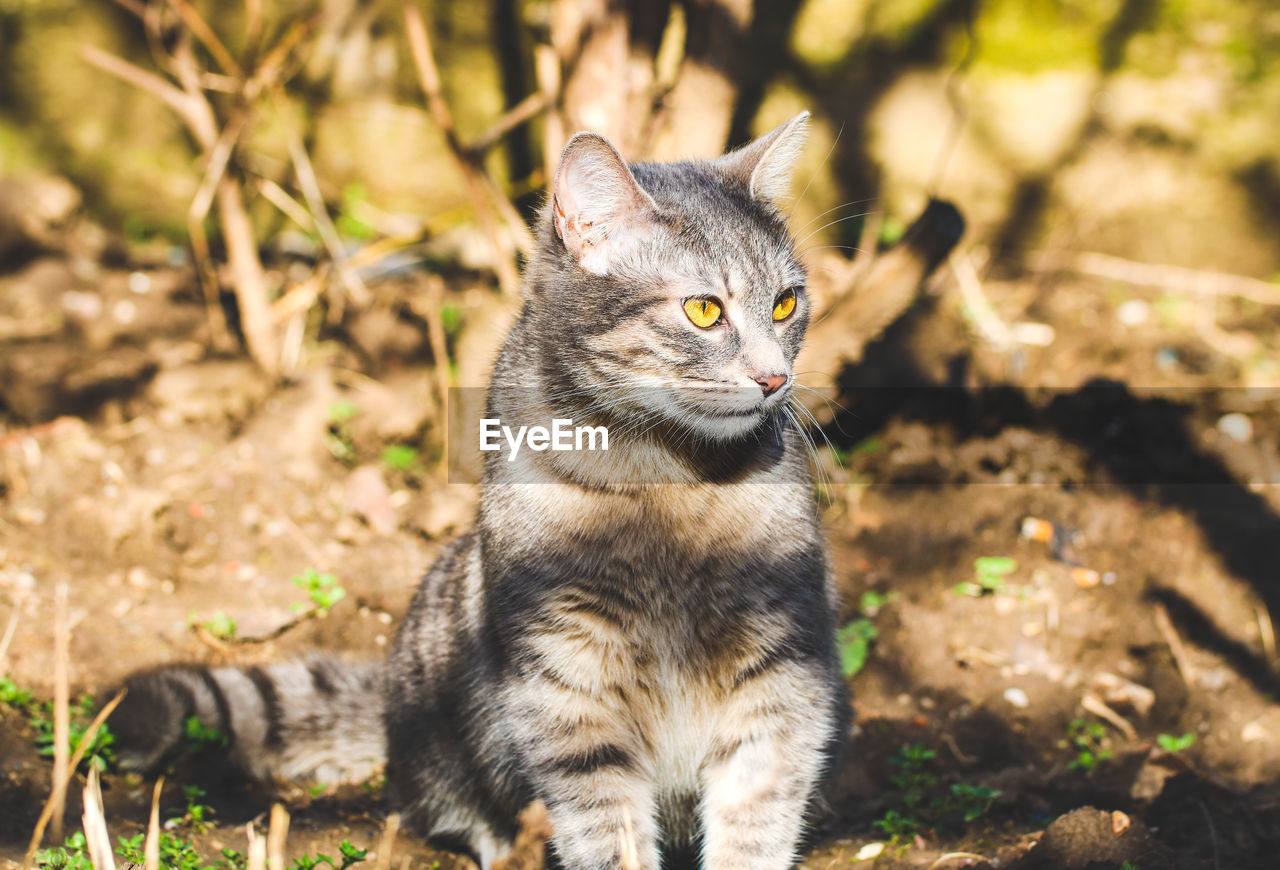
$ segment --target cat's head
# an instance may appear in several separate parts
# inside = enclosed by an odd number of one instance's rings
[[[783,408],[794,387],[793,365],[810,317],[804,274],[776,201],[788,191],[793,163],[804,145],[806,112],[742,148],[714,160],[628,165],[608,141],[595,133],[578,133],[566,146],[556,175],[540,252],[532,267],[530,305],[551,377],[570,390],[653,421],[664,420],[702,439],[737,439],[752,432]]]

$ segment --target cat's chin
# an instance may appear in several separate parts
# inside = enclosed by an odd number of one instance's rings
[[[725,415],[691,415],[680,422],[696,435],[710,441],[736,441],[748,436],[760,429],[770,415],[757,410],[739,414]]]

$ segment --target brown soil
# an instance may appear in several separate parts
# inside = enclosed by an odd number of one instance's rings
[[[844,374],[840,413],[826,434],[851,455],[826,493],[833,561],[851,620],[869,589],[889,596],[869,617],[879,634],[854,682],[858,722],[807,866],[946,867],[1273,867],[1280,842],[1280,685],[1268,612],[1280,614],[1280,405],[1274,392],[1239,389],[1278,381],[1261,356],[1231,358],[1173,316],[1123,328],[1114,309],[1132,295],[1101,283],[1025,278],[988,289],[1004,317],[1049,323],[1058,336],[1051,346],[1000,353],[974,339],[949,295],[925,301]],[[416,469],[392,470],[378,459],[386,444],[436,444],[425,333],[407,279],[378,317],[330,329],[301,378],[273,387],[241,360],[207,355],[203,306],[181,273],[158,265],[142,281],[128,272],[48,258],[19,265],[0,280],[0,622],[18,615],[4,670],[17,685],[51,698],[53,590],[70,587],[74,690],[98,694],[132,669],[173,660],[257,662],[316,647],[352,656],[379,656],[438,546],[468,522],[474,491],[440,482],[429,451]],[[241,783],[205,759],[169,777],[164,814],[180,814],[183,782],[202,781],[217,815],[201,847],[244,846],[243,826],[282,798],[293,813],[291,851],[334,851],[340,839],[375,848],[387,809],[375,788],[347,787],[322,793]],[[0,860],[20,860],[46,792],[51,765],[36,754],[26,716],[0,705]],[[971,821],[939,811],[863,863],[854,856],[886,833],[874,823],[893,811],[911,816],[893,758],[911,743],[935,752],[923,767],[931,797],[957,784],[999,790],[990,811]],[[224,612],[241,636],[264,636],[288,621],[304,594],[288,580],[311,566],[335,574],[349,594],[331,610],[263,644],[226,643],[190,627]],[[150,784],[114,773],[104,778],[112,836],[144,828]],[[1016,559],[1001,588],[975,597],[957,592],[980,556]],[[1111,755],[1086,771],[1068,737],[1074,719],[1104,724],[1095,748]],[[1240,310],[1225,321],[1275,348],[1280,322],[1268,314]],[[1019,534],[1029,516],[1057,524],[1057,542],[1037,542]],[[1253,431],[1239,444],[1217,426],[1228,412],[1247,416]],[[1193,745],[1173,755],[1154,746],[1159,735],[1195,734]],[[395,854],[455,864],[401,836]],[[450,291],[473,325],[484,322],[472,291]],[[1089,695],[1114,711],[1110,724],[1081,706]],[[360,409],[346,425],[331,420],[340,400]],[[69,827],[80,817],[73,785]]]

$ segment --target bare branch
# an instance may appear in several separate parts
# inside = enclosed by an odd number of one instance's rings
[[[537,92],[526,97],[496,121],[479,137],[465,148],[471,159],[479,161],[494,146],[520,125],[535,117],[548,107],[548,99],[545,93]]]
[[[267,373],[273,375],[278,371],[279,362],[276,349],[277,345],[267,299],[266,277],[258,254],[252,226],[243,202],[240,186],[233,178],[224,177],[218,186],[217,197],[220,221],[227,251],[232,283],[241,317],[241,324],[247,347],[255,362]]]
[[[316,231],[315,221],[305,207],[300,204],[274,181],[268,178],[260,178],[258,182],[258,191],[299,227],[305,231]]]
[[[212,143],[216,138],[211,116],[206,118],[190,95],[177,88],[159,76],[141,69],[117,56],[91,45],[80,46],[80,54],[83,60],[105,72],[158,98],[171,108],[184,121],[198,141]]]
[[[1034,267],[1043,270],[1061,270],[1174,292],[1200,294],[1210,296],[1232,296],[1248,299],[1263,305],[1280,305],[1280,287],[1257,278],[1214,271],[1138,262],[1099,253],[1060,254],[1045,253],[1033,258]]]
[[[429,110],[441,130],[462,174],[464,182],[482,228],[492,246],[495,271],[504,293],[514,296],[519,293],[519,277],[501,242],[482,178],[484,174],[459,141],[449,108],[443,96],[439,74],[425,24],[420,11],[414,0],[404,0],[402,6],[411,53],[418,71],[420,84],[426,98]]]
[[[342,283],[353,303],[362,307],[368,305],[371,300],[371,294],[354,269],[350,267],[339,236],[328,214],[315,172],[301,141],[295,136],[290,137],[289,150],[299,184],[318,232],[332,260]]]
[[[243,77],[242,69],[216,34],[196,9],[186,0],[167,0],[182,19],[192,33],[209,51],[225,72],[237,77]]]

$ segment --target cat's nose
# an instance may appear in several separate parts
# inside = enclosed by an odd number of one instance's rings
[[[788,379],[787,375],[781,374],[757,376],[753,378],[760,386],[766,398],[785,385]]]

